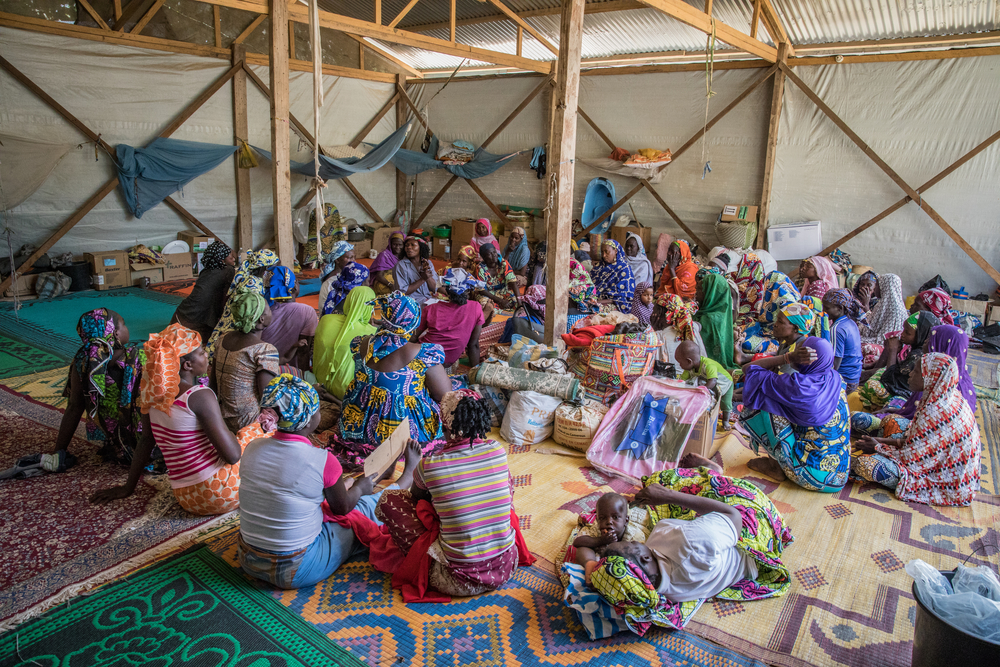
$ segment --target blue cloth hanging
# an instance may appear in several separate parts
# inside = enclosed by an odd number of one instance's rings
[[[164,138],[157,138],[145,148],[136,148],[123,144],[116,145],[116,166],[121,187],[127,206],[136,218],[141,218],[144,213],[197,177],[213,169],[235,153],[237,146],[218,145]]]
[[[321,155],[319,157],[320,164],[319,175],[324,181],[340,179],[377,170],[386,164],[400,148],[413,121],[398,129],[360,158],[355,157],[336,159]],[[315,176],[315,165],[311,160],[307,162],[291,162],[291,172],[309,176]],[[264,156],[267,160],[271,160],[271,153],[255,146],[254,150]]]
[[[395,165],[399,170],[408,175],[413,175],[435,169],[444,169],[453,175],[468,179],[477,179],[490,174],[502,167],[510,159],[520,154],[499,155],[493,154],[481,148],[477,149],[472,160],[464,165],[447,165],[435,158],[439,142],[434,136],[426,153],[401,149],[392,158]]]

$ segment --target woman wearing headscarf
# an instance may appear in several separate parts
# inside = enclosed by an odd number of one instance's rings
[[[202,268],[199,272],[197,280],[191,292],[178,306],[172,320],[198,332],[204,342],[210,338],[223,313],[229,288],[235,276],[235,263],[236,257],[231,248],[220,240],[216,240],[207,248],[202,257]]]
[[[343,314],[324,315],[320,320],[316,332],[313,363],[313,370],[317,379],[331,394],[339,399],[343,399],[349,385],[354,378],[354,362],[350,347],[354,338],[372,335],[377,329],[370,324],[374,308],[370,302],[376,298],[375,292],[370,288],[362,286],[353,289],[348,295],[343,304]]]
[[[241,460],[242,476],[238,558],[243,571],[284,590],[306,587],[328,578],[363,545],[354,529],[378,525],[374,510],[382,492],[374,491],[377,475],[355,478],[349,488],[341,465],[329,451],[314,446],[310,440],[320,421],[318,396],[314,388],[291,374],[276,376],[265,388],[261,400],[262,405],[277,413],[277,431],[268,437],[257,439],[248,445]],[[408,446],[405,453],[405,466],[397,484],[409,488],[420,453],[418,447]]]
[[[527,241],[525,228],[521,227],[514,227],[511,233],[506,246],[502,254],[509,264],[516,275],[522,278],[526,278],[528,265],[531,258],[531,252]]]
[[[617,241],[607,239],[602,243],[601,250],[603,261],[595,266],[591,274],[600,299],[610,301],[616,309],[622,312],[629,312],[635,291],[635,280],[624,250]]]
[[[920,311],[929,311],[940,319],[944,324],[953,325],[954,321],[950,312],[951,302],[951,296],[941,288],[931,288],[918,294],[909,312],[914,313]]]
[[[229,429],[235,433],[244,428],[257,424],[262,415],[258,400],[268,382],[280,373],[278,352],[274,346],[261,340],[260,334],[271,322],[271,312],[264,298],[254,291],[238,292],[232,303],[233,323],[234,329],[222,339],[216,351],[211,378],[213,387],[217,392],[223,416]]]
[[[773,325],[780,310],[785,306],[799,301],[801,297],[798,289],[788,276],[778,271],[774,271],[767,275],[764,286],[763,299],[760,314],[756,323],[752,324],[744,331],[745,337],[741,347],[744,352],[753,354],[764,353],[769,353],[777,349],[778,344],[773,335]]]
[[[864,364],[866,368],[885,366],[885,359],[876,364],[882,355],[889,339],[898,337],[908,316],[907,310],[902,296],[901,281],[896,274],[883,274],[878,277],[873,296],[878,297],[877,303],[871,308],[861,329]]]
[[[600,311],[600,302],[597,290],[589,274],[582,264],[571,257],[568,293],[571,303],[582,313],[596,313]]]
[[[693,319],[701,325],[701,335],[708,357],[721,364],[728,370],[734,368],[733,312],[729,287],[727,280],[718,274],[708,273],[698,282],[696,298],[699,308]]]
[[[633,232],[628,232],[626,240],[625,249],[626,259],[632,271],[636,283],[646,283],[652,285],[653,281],[654,272],[652,264],[648,258],[641,237]]]
[[[739,295],[739,308],[735,326],[741,332],[756,322],[759,318],[762,307],[764,282],[763,262],[752,252],[746,251],[738,262],[734,277]]]
[[[82,417],[86,418],[87,440],[104,444],[98,452],[105,460],[129,465],[138,446],[147,447],[161,472],[163,468],[161,453],[154,447],[148,421],[141,413],[139,406],[140,384],[146,358],[141,344],[130,344],[128,329],[120,314],[105,308],[100,308],[83,314],[78,321],[77,332],[82,342],[72,361],[63,395],[68,398],[68,404],[62,418],[54,450],[51,454],[39,454],[39,463],[47,472],[62,472],[76,463],[76,458],[67,451]]]
[[[654,303],[650,323],[656,332],[661,344],[657,359],[662,363],[671,363],[675,361],[677,348],[685,341],[693,341],[699,346],[700,356],[709,356],[700,333],[701,325],[692,320],[692,311],[696,306],[692,303],[687,303],[677,295],[664,293],[657,296]]]
[[[900,346],[898,355],[893,353],[890,366],[880,369],[859,387],[859,399],[865,410],[877,410],[883,407],[895,396],[906,400],[910,395],[909,378],[919,357],[923,351],[923,346],[930,336],[932,329],[940,324],[940,320],[926,310],[913,315],[904,323],[903,330],[898,339]],[[856,419],[863,418],[863,413],[856,413]]]
[[[493,245],[499,255],[501,250],[499,242],[493,234],[491,223],[487,218],[481,218],[476,221],[475,230],[475,234],[470,241],[470,245],[479,253],[484,245]]]
[[[430,260],[430,247],[424,239],[416,236],[410,236],[405,239],[403,249],[403,256],[394,269],[394,281],[399,291],[409,296],[419,304],[423,304],[427,300],[432,298],[438,287],[440,278]]]
[[[307,304],[295,302],[299,292],[299,287],[292,271],[283,265],[274,268],[268,290],[267,299],[270,305],[272,316],[270,324],[260,333],[261,340],[274,346],[278,351],[280,362],[305,370],[309,368],[309,356],[318,322],[317,311]]]
[[[441,436],[439,402],[450,389],[451,384],[443,365],[444,353],[440,345],[409,342],[420,324],[421,306],[412,298],[397,293],[374,300],[382,312],[381,326],[373,336],[354,339],[351,344],[355,375],[344,396],[338,436],[348,447],[340,447],[337,453],[345,455],[349,464],[363,458],[388,437],[404,419],[408,419],[411,437],[422,443],[427,443]]]
[[[847,276],[847,288],[851,289],[862,308],[866,313],[874,309],[879,300],[876,292],[879,276],[873,271],[869,270],[862,274],[852,273]]]
[[[152,334],[145,345],[146,361],[141,383],[141,411],[148,416],[156,444],[162,453],[171,487],[178,502],[185,511],[200,516],[218,515],[232,511],[239,507],[240,456],[249,439],[238,440],[226,426],[215,393],[209,388],[199,384],[197,378],[208,373],[209,364],[198,333],[175,323],[158,334]],[[150,450],[140,445],[137,449],[126,484],[99,492],[94,498],[98,503],[129,496],[133,493],[149,458]]]
[[[638,318],[638,323],[642,326],[649,326],[654,304],[653,302],[654,298],[653,288],[651,284],[647,282],[637,283],[630,313]]]
[[[804,281],[802,292],[803,296],[812,296],[822,299],[827,290],[839,288],[839,282],[837,277],[838,271],[836,265],[826,257],[817,255],[801,261],[799,269]]]
[[[330,203],[324,203],[323,222],[319,229],[320,244],[317,252],[317,239],[316,210],[314,205],[309,213],[307,229],[308,239],[303,246],[303,265],[313,266],[322,260],[332,247],[337,237],[343,239],[349,221],[345,221],[336,207]],[[309,202],[314,201],[311,196]]]
[[[698,267],[693,260],[689,245],[683,240],[676,240],[670,244],[667,254],[667,258],[660,279],[658,294],[674,294],[684,299],[694,299],[696,286],[696,278]]]
[[[527,280],[526,286],[530,287],[535,285],[546,286],[547,276],[546,256],[547,246],[546,242],[540,242],[536,246],[529,263],[526,276]]]
[[[381,251],[371,265],[369,283],[377,295],[386,295],[395,290],[393,271],[403,253],[403,244],[405,236],[400,230],[390,233],[388,246]]]
[[[217,346],[222,337],[235,329],[232,308],[232,304],[239,293],[248,292],[253,292],[263,297],[265,293],[265,280],[269,281],[267,274],[271,268],[280,264],[279,258],[273,251],[265,249],[257,251],[249,251],[245,259],[236,270],[235,276],[229,288],[225,307],[218,323],[212,333],[205,348],[210,360],[214,358]]]
[[[973,411],[958,389],[960,373],[955,360],[947,355],[933,352],[921,356],[910,378],[910,390],[923,393],[923,397],[902,438],[877,438],[863,435],[858,447],[862,455],[852,462],[852,468],[857,475],[893,490],[900,500],[940,506],[968,506],[980,488],[981,464],[981,438]]]
[[[830,493],[839,491],[847,482],[850,465],[850,415],[841,377],[833,367],[833,349],[827,341],[813,337],[808,337],[790,353],[752,362],[743,367],[744,386],[742,392],[743,411],[738,419],[750,435],[753,448],[757,454],[762,446],[768,457],[751,460],[748,465],[751,469],[779,480],[787,478],[808,490]],[[797,335],[802,327],[795,327],[783,312],[775,326],[775,333],[787,341]],[[796,372],[778,374],[777,369],[784,364],[794,365]]]
[[[321,278],[322,283],[319,302],[321,311],[323,315],[334,313],[338,311],[347,295],[354,287],[366,284],[370,275],[367,267],[355,261],[354,246],[345,240],[335,243],[331,252],[327,254]]]
[[[496,250],[491,244],[485,244],[479,250],[481,261],[476,266],[477,271],[475,277],[486,284],[486,288],[483,292],[484,296],[489,299],[502,310],[513,311],[518,307],[519,300],[519,292],[516,277],[510,265]]]
[[[491,427],[491,414],[483,398],[470,389],[447,392],[441,402],[441,417],[444,439],[443,447],[424,457],[414,471],[412,488],[384,491],[375,511],[391,541],[374,560],[385,562],[390,554],[402,557],[402,563],[393,569],[392,586],[402,590],[404,601],[441,601],[443,596],[471,596],[497,589],[512,577],[518,565],[527,566],[534,561],[521,534],[512,499],[513,493],[505,446],[487,437]]]

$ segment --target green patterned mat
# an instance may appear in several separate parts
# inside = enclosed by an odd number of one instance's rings
[[[265,667],[290,667],[339,666],[362,667],[360,662],[310,624],[278,602],[269,592],[257,588],[206,548],[198,547],[94,592],[27,623],[0,638],[0,666],[37,665],[41,667],[109,665],[183,665]]]
[[[0,334],[0,380],[24,374],[28,372],[43,372],[66,365],[66,360],[60,356],[22,341]]]
[[[81,345],[75,327],[82,313],[98,308],[105,307],[121,314],[129,329],[132,342],[148,340],[149,333],[159,332],[168,325],[182,297],[136,288],[125,288],[116,290],[98,291],[91,290],[68,294],[49,301],[41,300],[22,301],[20,310],[15,313],[14,304],[9,302],[0,303],[0,334],[61,358],[66,364]],[[6,376],[34,373],[45,369],[25,365]]]

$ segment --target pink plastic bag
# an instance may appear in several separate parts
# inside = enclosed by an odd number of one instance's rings
[[[602,421],[587,452],[587,458],[597,469],[623,478],[638,485],[643,477],[664,469],[676,467],[696,422],[713,404],[713,397],[710,391],[704,387],[690,387],[679,381],[653,377],[642,377],[634,383],[627,393],[618,399]],[[641,458],[637,458],[632,449],[619,449],[623,442],[622,431],[644,407],[644,401],[647,394],[656,399],[670,400],[668,411],[675,420],[667,443],[648,447]]]

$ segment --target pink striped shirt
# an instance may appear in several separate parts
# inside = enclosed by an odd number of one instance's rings
[[[212,400],[218,400],[210,388],[195,385],[175,399],[169,416],[155,408],[151,408],[149,413],[153,436],[162,453],[167,467],[169,480],[172,488],[181,488],[202,482],[210,478],[220,469],[227,464],[222,460],[207,434],[201,426],[196,415],[188,407],[188,400],[192,393],[199,390],[209,391],[212,395]]]

